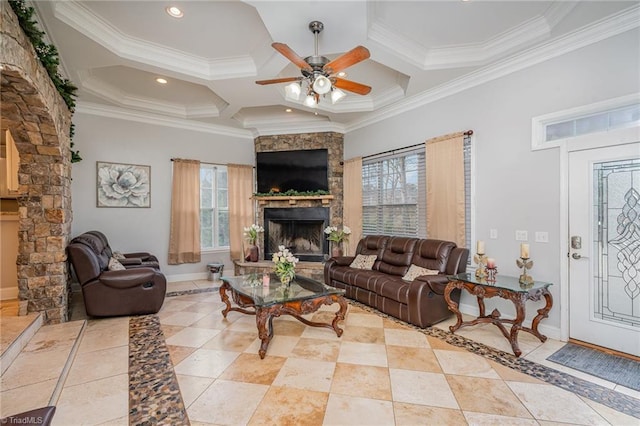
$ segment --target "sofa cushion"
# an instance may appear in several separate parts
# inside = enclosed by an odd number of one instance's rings
[[[108,266],[108,270],[113,271],[121,270],[125,270],[126,269],[119,260],[114,257],[111,257],[109,261]]]
[[[456,246],[454,242],[430,239],[426,239],[418,242],[414,251],[411,263],[421,267],[433,270],[437,270],[441,273],[445,273],[448,259],[451,252]]]
[[[377,259],[377,255],[366,255],[358,254],[351,264],[349,266],[353,268],[360,269],[371,270],[374,264]]]
[[[425,275],[438,275],[439,271],[425,268],[418,266],[414,264],[411,264],[406,274],[402,278],[403,280],[408,281],[414,281],[417,277]]]
[[[401,277],[405,275],[411,263],[413,252],[418,241],[416,238],[400,237],[391,237],[384,250],[377,269],[381,272]]]

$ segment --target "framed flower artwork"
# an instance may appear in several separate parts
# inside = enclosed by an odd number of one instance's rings
[[[126,164],[103,162],[97,162],[97,207],[121,207],[146,208],[150,207],[150,166]]]

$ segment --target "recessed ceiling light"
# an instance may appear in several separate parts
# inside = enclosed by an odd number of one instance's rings
[[[347,73],[343,71],[342,71],[338,73],[337,76],[342,78],[347,76]]]
[[[293,111],[292,110],[291,108],[287,108],[286,110],[285,108],[285,112],[289,113]]]
[[[170,6],[165,9],[167,13],[171,16],[175,18],[179,18],[183,17],[183,13],[178,7],[174,6]]]
[[[166,84],[169,82],[166,79],[162,78],[158,77],[160,78],[156,78],[156,82],[160,84]]]

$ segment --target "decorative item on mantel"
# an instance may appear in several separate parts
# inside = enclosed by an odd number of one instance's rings
[[[348,226],[343,226],[341,230],[335,226],[327,226],[324,231],[325,234],[327,234],[327,239],[333,243],[331,248],[332,257],[337,257],[343,255],[342,242],[348,240],[348,236],[352,233]]]
[[[272,259],[274,263],[274,273],[284,285],[288,285],[295,276],[295,267],[299,260],[298,258],[294,257],[290,251],[281,244],[278,248],[279,251],[273,254]]]
[[[519,278],[519,282],[522,287],[532,286],[534,282],[533,277],[527,274],[527,270],[532,269],[533,265],[533,261],[529,257],[529,244],[523,243],[521,245],[521,251],[520,258],[515,261],[518,267],[523,269],[523,271]]]
[[[476,278],[481,280],[487,278],[487,272],[486,267],[488,258],[485,253],[485,245],[484,241],[478,240],[477,243],[476,253],[473,259],[478,266],[476,269],[475,274]]]
[[[245,254],[245,260],[251,262],[258,262],[260,256],[259,252],[259,248],[257,245],[258,234],[264,232],[264,228],[253,223],[250,227],[244,227],[244,234],[245,238],[250,245],[247,250]]]

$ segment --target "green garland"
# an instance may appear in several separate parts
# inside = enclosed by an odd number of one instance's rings
[[[69,80],[65,78],[58,72],[59,60],[59,55],[56,47],[47,43],[43,39],[45,33],[38,28],[37,21],[33,20],[34,8],[26,6],[24,0],[9,0],[8,2],[12,8],[18,19],[20,26],[31,42],[38,58],[46,70],[54,85],[66,104],[72,114],[75,108],[75,102],[77,87]],[[71,150],[71,163],[82,161],[78,151]],[[71,125],[70,132],[70,138],[72,138],[74,133],[73,123]],[[71,142],[71,147],[73,147],[73,142]]]
[[[255,193],[254,195],[258,197],[265,196],[311,196],[326,195],[330,195],[330,192],[324,190],[310,191],[302,191],[288,190],[284,192],[276,192],[272,191],[267,193]]]

